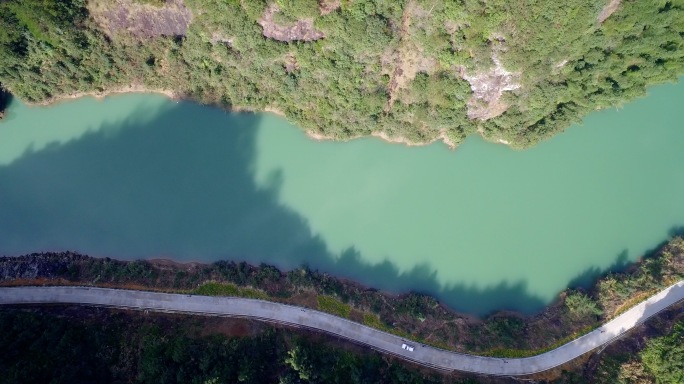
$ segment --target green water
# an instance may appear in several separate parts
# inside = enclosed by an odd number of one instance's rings
[[[176,103],[155,95],[125,95],[100,101],[86,98],[45,108],[30,108],[14,101],[6,121],[0,123],[0,253],[12,255],[45,250],[75,250],[97,256],[210,261],[220,259],[246,260],[293,268],[303,263],[383,289],[398,291],[410,289],[435,294],[454,308],[480,314],[496,309],[538,310],[568,285],[587,283],[598,274],[638,258],[684,226],[684,103],[684,83],[654,88],[647,97],[617,110],[594,113],[583,124],[529,150],[517,151],[472,137],[453,152],[441,144],[409,148],[370,138],[345,143],[315,142],[280,118],[270,115],[232,114],[187,102]]]

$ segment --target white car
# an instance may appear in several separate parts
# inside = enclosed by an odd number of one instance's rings
[[[411,352],[414,351],[414,347],[410,345],[403,343],[402,345],[402,349],[403,349],[407,350]]]

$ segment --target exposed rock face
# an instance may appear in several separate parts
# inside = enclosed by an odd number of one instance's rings
[[[598,16],[597,19],[598,23],[602,23],[614,13],[619,7],[621,3],[621,0],[611,0],[602,10]]]
[[[520,88],[520,84],[518,82],[519,74],[506,71],[498,58],[494,54],[492,58],[495,66],[486,71],[477,72],[473,74],[468,74],[462,67],[460,73],[461,77],[470,83],[473,94],[467,105],[468,109],[467,115],[471,119],[478,119],[484,121],[498,116],[505,112],[508,107],[501,99],[504,91],[511,91]]]
[[[232,37],[228,37],[219,32],[215,32],[212,34],[211,41],[213,43],[219,43],[223,44],[228,47],[232,47],[234,39]]]
[[[157,7],[150,5],[135,3],[131,0],[122,0],[108,1],[98,0],[89,3],[90,12],[98,23],[110,37],[123,32],[127,32],[139,38],[150,38],[158,36],[185,36],[192,19],[192,14],[181,0],[168,0],[163,7]]]
[[[280,11],[277,5],[274,3],[267,7],[258,23],[263,27],[263,36],[279,41],[285,42],[296,41],[314,41],[325,37],[324,33],[315,29],[313,23],[313,19],[303,19],[298,21],[292,25],[280,25],[275,22],[273,18],[276,13]]]

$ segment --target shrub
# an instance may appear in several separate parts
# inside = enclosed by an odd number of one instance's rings
[[[323,311],[345,318],[348,318],[351,312],[351,307],[348,305],[333,297],[325,295],[320,295],[322,296],[318,296],[318,308]]]
[[[565,304],[570,314],[577,319],[584,318],[591,316],[599,316],[603,314],[603,310],[599,306],[595,300],[583,293],[575,291],[568,294],[565,300]]]

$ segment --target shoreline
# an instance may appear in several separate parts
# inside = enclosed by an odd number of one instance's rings
[[[402,144],[408,147],[418,147],[427,146],[439,141],[443,142],[451,151],[457,149],[457,145],[446,135],[446,131],[441,131],[439,136],[427,142],[415,142],[403,137],[390,137],[386,132],[380,131],[373,131],[370,135],[356,136],[346,139],[338,139],[319,133],[307,130],[305,133],[308,138],[317,141],[328,141],[345,142],[363,138],[366,137],[374,137],[391,144]]]
[[[179,101],[183,98],[182,93],[168,89],[153,89],[140,84],[135,84],[102,91],[84,91],[52,97],[40,102],[23,102],[29,106],[36,106],[45,107],[85,97],[92,97],[98,100],[102,100],[109,96],[121,94],[134,93],[140,93],[157,94],[165,96],[171,100]],[[441,130],[438,136],[431,140],[423,142],[416,142],[402,136],[396,137],[392,137],[383,131],[375,131],[368,135],[360,135],[345,139],[338,139],[308,130],[305,130],[306,137],[315,141],[326,141],[345,142],[366,137],[374,137],[391,144],[401,144],[407,147],[418,147],[427,146],[439,141],[445,144],[452,151],[457,149],[458,145],[447,136],[446,130]],[[286,113],[280,109],[274,106],[267,106],[262,109],[258,109],[244,106],[235,105],[227,107],[220,106],[230,112],[241,113],[270,113],[282,118],[288,119]],[[478,131],[481,137],[490,143],[503,144],[512,148],[511,143],[502,139],[492,140],[485,137],[482,132]],[[3,116],[4,111],[0,111],[0,121]]]
[[[261,110],[249,107],[243,106],[231,105],[233,106],[217,106],[224,109],[229,112],[238,113],[268,113],[287,119],[286,114],[281,110],[276,107],[270,106],[265,107]]]
[[[172,100],[177,100],[181,99],[180,94],[175,91],[164,89],[156,89],[148,88],[143,85],[136,84],[102,91],[84,91],[52,97],[40,102],[30,102],[22,101],[29,106],[38,106],[45,107],[58,104],[60,103],[85,97],[92,97],[98,100],[102,100],[111,95],[131,93],[141,93],[160,94],[165,96]]]
[[[344,142],[359,139],[365,137],[373,137],[378,138],[390,144],[402,144],[408,147],[418,147],[427,146],[439,141],[443,142],[450,150],[456,150],[459,146],[451,140],[446,134],[446,131],[441,131],[439,136],[427,142],[415,142],[403,137],[392,138],[386,133],[377,131],[365,136],[357,136],[342,140],[331,137],[318,133],[310,131],[306,131],[307,138],[317,141],[339,141]],[[478,134],[486,141],[493,144],[502,144],[509,147],[509,148],[516,149],[511,142],[503,139],[491,139],[484,136],[482,132],[478,131]]]
[[[23,102],[29,106],[38,106],[45,107],[55,105],[60,103],[85,97],[92,97],[98,100],[102,100],[109,96],[121,94],[136,93],[155,94],[162,95],[171,100],[178,101],[184,99],[183,93],[168,89],[158,89],[148,88],[143,85],[136,84],[102,91],[85,91],[62,95],[53,97],[40,102]],[[281,110],[273,106],[266,106],[263,110],[237,105],[227,107],[215,105],[230,112],[241,113],[270,113],[286,119],[286,114]],[[187,100],[202,104],[191,99]]]

